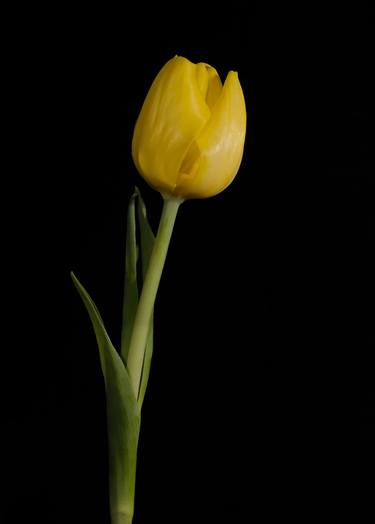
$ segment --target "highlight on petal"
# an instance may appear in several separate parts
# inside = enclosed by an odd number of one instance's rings
[[[245,102],[241,86],[236,72],[231,71],[228,75],[218,98],[213,105],[211,116],[206,125],[193,141],[181,164],[180,175],[174,193],[178,195],[182,195],[186,198],[197,198],[213,196],[226,188],[232,181],[237,173],[242,159],[246,130],[246,111]]]
[[[185,58],[176,56],[165,65],[155,79],[147,95],[136,124],[132,144],[132,155],[137,168],[150,184],[159,190],[173,192],[179,175],[179,169],[183,159],[193,140],[205,125],[210,116],[210,111],[202,94],[201,87],[197,79],[196,66]]]

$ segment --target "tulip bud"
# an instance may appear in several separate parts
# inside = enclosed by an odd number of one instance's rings
[[[229,72],[223,86],[217,71],[212,67],[203,63],[194,64],[185,58],[176,56],[165,64],[155,79],[147,95],[135,126],[132,147],[132,155],[138,171],[152,187],[166,196],[174,196],[182,199],[210,197],[224,190],[233,180],[239,168],[242,159],[246,129],[246,108],[242,89],[236,72]]]

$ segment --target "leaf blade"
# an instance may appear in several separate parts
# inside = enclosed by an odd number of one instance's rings
[[[121,358],[114,347],[106,331],[103,321],[95,304],[83,286],[72,271],[71,276],[76,288],[81,297],[92,322],[99,348],[100,358],[105,384],[107,407],[107,422],[109,450],[110,505],[113,512],[122,512],[133,515],[137,451],[140,426],[140,411],[127,370]]]
[[[138,219],[140,235],[141,258],[142,272],[142,282],[143,284],[148,267],[155,241],[155,237],[153,233],[147,217],[146,207],[139,190],[136,187],[136,192],[138,196],[138,205],[137,209],[138,213],[137,217]],[[150,321],[149,330],[145,351],[138,398],[139,407],[142,406],[149,378],[151,364],[153,351],[153,314]]]
[[[146,207],[140,192],[138,188],[136,188],[135,193],[138,197],[137,215],[139,226],[140,235],[141,251],[142,277],[143,282],[148,268],[148,267],[155,241],[155,236],[150,225],[148,220],[147,215]]]
[[[138,292],[137,275],[137,249],[136,228],[135,205],[137,194],[135,191],[130,200],[128,208],[126,238],[125,264],[124,291],[122,318],[121,345],[121,357],[125,365],[126,365],[133,326],[137,308],[139,296]]]

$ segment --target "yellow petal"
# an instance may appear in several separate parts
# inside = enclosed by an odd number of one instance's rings
[[[203,97],[205,101],[211,112],[221,93],[222,87],[223,87],[219,76],[215,68],[205,63],[197,63],[196,66],[196,72],[198,84]]]
[[[185,58],[176,56],[165,65],[155,79],[147,95],[136,124],[133,137],[132,152],[134,161],[139,171],[150,184],[160,191],[173,192],[179,175],[179,169],[185,155],[193,140],[201,130],[209,118],[210,111],[201,92],[196,73],[196,66]]]
[[[206,102],[211,111],[212,111],[221,94],[223,87],[222,83],[219,76],[217,72],[213,67],[206,65],[207,68],[208,82],[206,97]]]
[[[198,63],[195,67],[197,80],[199,89],[200,89],[202,96],[205,101],[206,98],[207,91],[208,85],[208,74],[206,64],[202,63]]]
[[[242,158],[246,129],[246,110],[244,98],[241,86],[239,82],[237,73],[232,71],[228,75],[220,94],[213,107],[210,119],[190,147],[182,164],[181,174],[175,189],[175,194],[190,198],[196,198],[213,196],[226,188],[232,181],[237,173]]]

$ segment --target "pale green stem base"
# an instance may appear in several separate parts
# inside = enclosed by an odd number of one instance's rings
[[[133,327],[128,354],[127,367],[136,397],[138,398],[144,355],[150,322],[151,317],[162,272],[178,209],[183,200],[175,198],[166,198],[165,200],[158,230],[141,294]]]
[[[116,513],[111,515],[111,523],[114,524],[132,524],[133,517],[125,514],[123,513]]]

